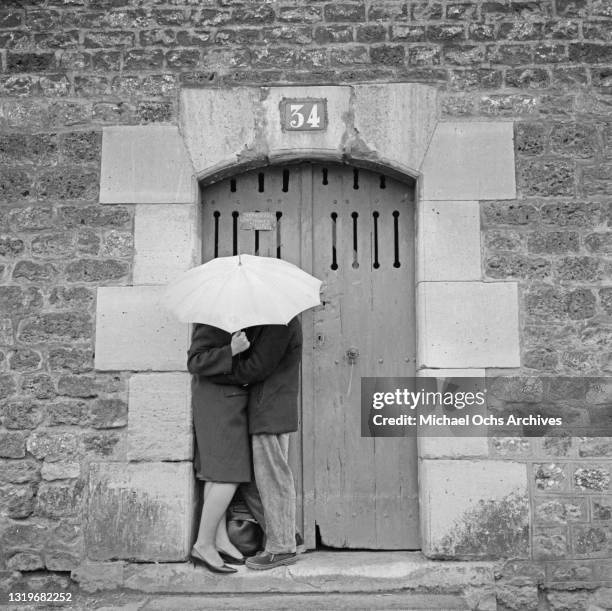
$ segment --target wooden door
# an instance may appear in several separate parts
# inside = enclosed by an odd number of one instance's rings
[[[301,429],[292,447],[292,466],[296,475],[299,517],[308,547],[314,547],[316,527],[322,544],[332,547],[380,549],[419,549],[416,441],[411,438],[361,438],[360,433],[360,376],[414,376],[415,364],[414,243],[414,191],[411,186],[373,172],[334,164],[304,164],[282,168],[272,167],[239,175],[206,188],[203,199],[203,260],[240,253],[279,256],[298,265],[324,281],[323,305],[303,314],[304,345],[302,373]],[[270,211],[279,220],[274,231],[257,231],[240,229],[241,211]]]
[[[219,256],[230,256],[238,254],[251,254],[281,258],[310,271],[301,261],[309,259],[302,252],[303,245],[310,245],[310,240],[303,242],[302,235],[309,222],[311,211],[311,198],[306,202],[301,201],[304,190],[302,173],[293,169],[270,167],[264,170],[245,173],[216,183],[204,190],[202,200],[202,245],[203,263]],[[292,435],[290,447],[290,461],[296,484],[297,500],[297,512],[296,517],[299,529],[303,529],[304,522],[303,511],[303,465],[300,435]],[[271,231],[257,231],[241,228],[240,214],[254,211],[271,212],[276,220],[276,228]],[[304,342],[311,342],[307,323],[304,332]]]
[[[314,366],[315,371],[314,402],[315,514],[321,542],[334,547],[382,549],[415,549],[419,547],[416,438],[361,438],[360,433],[360,376],[413,376],[415,371],[414,236],[413,190],[390,178],[345,166],[337,167],[313,166],[314,233],[315,239],[313,274],[325,281],[324,306],[316,312],[314,322],[315,351]]]

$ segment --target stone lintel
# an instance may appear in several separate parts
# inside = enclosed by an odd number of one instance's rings
[[[414,177],[418,172],[440,115],[437,88],[428,85],[415,83],[361,84],[353,86],[354,125],[356,132],[353,148],[374,152],[378,157],[390,160],[393,166],[408,168]]]
[[[347,161],[351,163],[369,162],[390,167],[413,177],[417,176],[440,114],[436,87],[413,83],[393,83],[382,85],[326,86],[292,86],[222,89],[186,89],[181,92],[181,129],[197,175],[205,180],[209,175],[223,172],[223,168],[232,165],[247,166],[251,160],[257,165],[264,159],[267,164],[293,160],[297,157]],[[328,125],[324,131],[287,131],[281,125],[280,104],[287,98],[303,99],[322,98],[326,100]]]

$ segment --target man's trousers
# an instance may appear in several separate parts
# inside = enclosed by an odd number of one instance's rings
[[[244,499],[257,521],[264,527],[266,538],[265,551],[272,553],[288,553],[296,551],[295,526],[296,496],[293,476],[288,461],[289,433],[277,434],[260,433],[251,436],[255,484],[243,484],[240,489]]]

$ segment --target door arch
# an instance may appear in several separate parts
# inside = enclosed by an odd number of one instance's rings
[[[323,305],[302,315],[304,339],[301,404],[301,427],[291,451],[298,495],[298,514],[308,547],[314,547],[317,531],[320,543],[332,547],[380,549],[419,549],[417,462],[416,438],[361,438],[360,433],[360,376],[414,376],[416,365],[414,251],[414,179],[402,181],[379,172],[336,163],[304,162],[288,165],[260,168],[228,177],[202,189],[202,260],[242,253],[284,258],[324,280]],[[257,231],[240,220],[248,217],[245,212],[267,213],[274,225]]]

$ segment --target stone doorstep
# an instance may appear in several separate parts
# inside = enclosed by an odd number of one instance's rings
[[[243,611],[285,611],[289,610],[298,611],[361,610],[397,609],[404,611],[430,611],[434,610],[453,611],[465,611],[471,608],[462,598],[456,595],[440,594],[418,594],[402,592],[390,593],[327,593],[275,594],[189,595],[155,595],[145,598],[141,595],[133,594],[126,594],[121,598],[115,598],[112,594],[96,598],[96,606],[83,608],[99,611]],[[25,611],[19,608],[14,611]],[[487,608],[480,606],[483,611]],[[490,605],[489,609],[496,608]]]
[[[201,567],[195,567],[188,563],[167,563],[141,564],[121,562],[87,563],[73,572],[73,578],[79,582],[81,590],[88,592],[103,590],[122,589],[140,592],[168,594],[236,594],[274,592],[282,593],[385,592],[398,590],[444,594],[457,594],[490,591],[494,588],[493,562],[481,561],[439,561],[426,559],[421,552],[311,552],[300,556],[295,564],[265,571],[254,571],[244,567],[238,567],[238,573],[228,576],[214,574]]]

